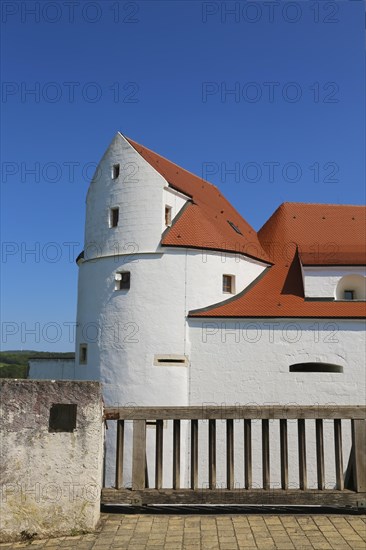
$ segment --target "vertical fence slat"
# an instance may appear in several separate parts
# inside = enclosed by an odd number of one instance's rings
[[[299,466],[299,485],[301,490],[306,490],[307,486],[307,479],[306,456],[306,450],[305,427],[305,419],[298,419],[298,444]]]
[[[336,490],[343,490],[344,488],[343,460],[342,435],[342,430],[341,419],[334,419],[334,433],[335,455],[335,461],[336,483]]]
[[[209,443],[208,441],[209,449],[209,488],[213,490],[216,486],[216,420],[212,419],[214,420],[209,420],[209,427],[208,425],[209,433]]]
[[[174,420],[173,423],[173,489],[180,489],[180,438],[181,440],[180,431],[180,420]]]
[[[234,485],[234,426],[233,419],[227,419],[226,424],[226,447],[227,469],[227,489],[233,489]]]
[[[245,465],[245,489],[252,489],[252,448],[251,425],[251,419],[244,419],[244,443]]]
[[[115,481],[115,485],[117,489],[121,489],[123,482],[123,465],[124,443],[124,420],[117,420],[117,424],[116,447],[116,462]]]
[[[161,489],[162,487],[163,459],[163,420],[156,420],[156,432],[155,465],[155,489]]]
[[[149,488],[149,475],[148,468],[147,457],[147,453],[145,453],[145,488]]]
[[[325,486],[324,469],[324,447],[323,424],[323,419],[315,419],[316,439],[316,449],[317,471],[317,482],[319,490],[324,490]]]
[[[281,487],[284,491],[288,489],[288,444],[287,423],[287,419],[280,419],[280,451],[281,473]]]
[[[353,475],[356,492],[366,492],[366,420],[362,419],[354,419],[351,424],[352,428],[353,461]]]
[[[191,422],[191,489],[196,489],[198,485],[198,419],[192,419]]]
[[[132,473],[132,489],[136,490],[145,488],[146,478],[146,471],[145,473],[146,465],[146,420],[133,420],[133,449],[132,456],[133,454]]]
[[[262,422],[262,475],[263,489],[268,490],[270,487],[270,457],[269,434],[269,419],[263,419]]]

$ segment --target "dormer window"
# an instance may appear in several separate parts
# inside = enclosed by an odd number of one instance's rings
[[[112,169],[112,178],[113,180],[118,178],[120,173],[120,165],[118,162],[117,164],[113,164]]]
[[[360,274],[348,274],[340,279],[336,288],[335,296],[337,300],[352,301],[362,301],[366,300],[366,277]]]
[[[223,293],[227,293],[234,294],[235,292],[235,277],[234,275],[230,275],[224,274],[223,276],[222,285],[222,289]]]
[[[167,205],[165,207],[165,223],[166,227],[167,227],[171,226],[172,222],[172,207]]]
[[[111,228],[116,227],[118,226],[119,216],[119,208],[117,207],[115,207],[110,209],[110,226]]]

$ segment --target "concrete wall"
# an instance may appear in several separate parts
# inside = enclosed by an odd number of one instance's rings
[[[94,529],[98,523],[100,512],[100,492],[102,475],[103,445],[102,403],[99,382],[89,382],[13,380],[2,380],[0,384],[1,396],[1,493],[0,538],[4,541],[19,539],[23,535],[41,537],[75,533]],[[53,404],[76,404],[76,428],[70,432],[54,431],[49,426],[50,410]]]

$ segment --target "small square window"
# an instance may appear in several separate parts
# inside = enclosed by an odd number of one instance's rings
[[[354,291],[352,290],[344,290],[344,300],[354,300]]]
[[[223,280],[222,289],[224,293],[228,293],[233,294],[235,293],[234,283],[235,281],[235,277],[232,275],[223,275]]]
[[[53,404],[50,409],[49,422],[49,432],[73,432],[76,428],[77,408],[77,404]]]
[[[172,207],[167,205],[165,207],[165,224],[167,227],[171,226],[172,222]]]
[[[130,287],[130,272],[121,272],[116,274],[115,279],[115,290],[128,290]]]
[[[87,344],[82,343],[81,345],[80,343],[79,354],[79,364],[86,364],[87,362]]]
[[[112,179],[117,179],[119,177],[120,171],[120,164],[113,164],[112,169]]]
[[[119,216],[119,208],[117,207],[115,207],[110,209],[110,227],[116,227],[118,226]]]

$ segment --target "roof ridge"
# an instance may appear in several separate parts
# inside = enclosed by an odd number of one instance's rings
[[[352,207],[365,208],[365,205],[350,204],[322,203],[309,202],[289,201],[283,201],[277,209],[276,212],[280,207],[288,205],[310,206],[324,206],[339,207],[343,208]]]
[[[144,148],[148,156],[151,156],[150,153],[154,154],[177,168],[182,171],[194,177],[199,179],[203,182],[208,184],[214,188],[219,194],[221,194],[220,190],[216,185],[186,169],[182,167],[173,161],[162,155],[153,151],[145,146],[142,145],[137,142],[126,136],[123,136],[134,148],[138,153],[136,146]]]

